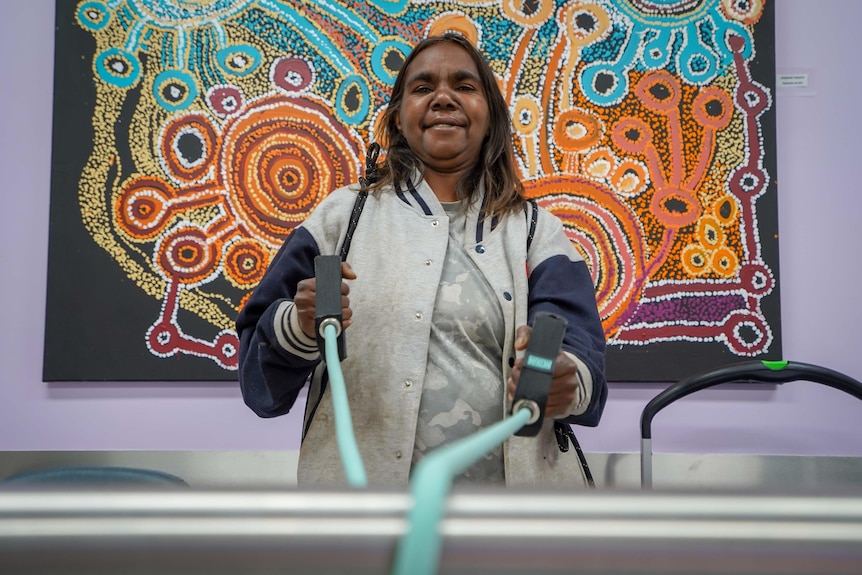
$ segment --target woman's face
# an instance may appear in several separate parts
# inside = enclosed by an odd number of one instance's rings
[[[478,161],[483,141],[489,132],[489,109],[476,66],[468,53],[455,43],[439,43],[420,52],[406,69],[403,99],[395,119],[398,130],[403,134],[412,150],[428,169],[443,173],[461,172],[470,168]]]

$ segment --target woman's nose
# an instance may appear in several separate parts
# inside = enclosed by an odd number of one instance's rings
[[[456,101],[454,92],[449,87],[438,87],[434,92],[432,100],[432,106],[437,108],[442,107],[456,107]]]

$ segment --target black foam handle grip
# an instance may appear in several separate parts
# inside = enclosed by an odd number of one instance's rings
[[[316,309],[315,318],[315,328],[318,347],[325,361],[325,343],[323,328],[328,323],[335,323],[338,334],[338,351],[340,360],[344,360],[346,356],[346,349],[342,327],[341,286],[342,281],[341,264],[341,258],[337,255],[321,255],[315,257],[314,263],[315,267],[316,288],[315,305]]]
[[[513,400],[513,409],[523,400],[534,402],[539,410],[539,418],[533,418],[516,433],[516,435],[531,437],[538,434],[542,425],[556,358],[560,350],[567,325],[566,319],[561,316],[547,312],[538,312],[534,320],[531,336],[524,356],[521,373]]]

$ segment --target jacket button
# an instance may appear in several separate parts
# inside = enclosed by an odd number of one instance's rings
[[[512,297],[510,293],[508,292],[504,292],[503,295],[504,299],[508,300],[506,301],[511,301],[512,299]]]
[[[430,260],[426,260],[424,263],[425,266],[430,266],[432,265],[432,261]]]
[[[409,388],[411,387],[413,383],[412,380],[408,379],[404,382],[404,384],[405,388]]]
[[[437,227],[439,224],[440,223],[436,220],[435,220],[431,222],[432,227]]]
[[[482,254],[485,252],[485,249],[483,245],[477,245],[475,249],[476,252]]]
[[[395,455],[396,457],[396,459],[402,459],[403,455],[401,451],[397,451]]]
[[[421,320],[423,316],[424,315],[420,312],[416,312],[415,317],[417,320]]]

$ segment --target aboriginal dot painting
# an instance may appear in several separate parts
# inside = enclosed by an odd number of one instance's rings
[[[774,107],[773,8],[768,0],[101,0],[58,0],[50,245],[44,378],[48,380],[171,381],[235,379],[237,366],[236,315],[281,244],[331,190],[357,180],[396,73],[412,46],[426,36],[453,29],[469,37],[489,59],[511,109],[516,156],[528,194],[561,219],[571,240],[589,264],[609,345],[608,372],[612,381],[674,381],[694,371],[743,360],[780,358]]]

